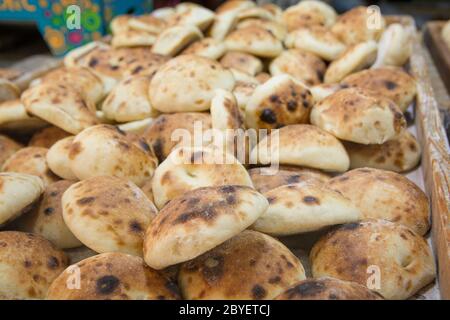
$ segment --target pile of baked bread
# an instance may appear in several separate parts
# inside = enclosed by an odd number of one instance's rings
[[[424,237],[430,228],[429,200],[422,190],[402,174],[417,167],[422,149],[410,131],[404,114],[416,98],[416,81],[406,70],[414,33],[400,23],[389,23],[373,8],[357,7],[341,15],[321,1],[303,1],[283,11],[275,4],[256,5],[251,1],[228,0],[214,12],[190,2],[141,16],[120,16],[111,21],[112,41],[94,42],[68,53],[63,66],[42,76],[14,98],[0,103],[0,226],[0,297],[7,299],[407,299],[435,279],[435,267],[432,253]],[[266,129],[268,136],[259,138],[256,148],[277,135],[277,147],[251,149],[244,138],[244,156],[237,159],[236,149],[205,139],[195,145],[173,140],[177,128],[195,136],[195,124],[220,132],[226,142],[231,130]],[[308,261],[302,261],[284,244],[286,239],[296,239],[296,248],[309,247],[301,240],[318,233],[323,235],[312,245]],[[234,160],[224,164],[206,160],[220,153]],[[267,167],[276,151],[279,170]],[[32,132],[31,140],[12,140]]]

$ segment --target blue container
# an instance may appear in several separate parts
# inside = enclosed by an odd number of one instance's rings
[[[108,32],[109,23],[114,16],[127,13],[132,14],[140,14],[152,11],[153,4],[153,0],[61,0],[57,1],[53,0],[0,0],[0,21],[31,22],[35,22],[39,30],[54,55],[62,55],[74,48],[91,41],[99,39]]]

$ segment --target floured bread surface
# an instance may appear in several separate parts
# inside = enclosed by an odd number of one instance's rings
[[[50,171],[46,159],[46,157],[48,150],[47,148],[35,147],[26,147],[19,150],[10,157],[8,159],[3,166],[3,171],[10,172],[15,172],[28,174],[40,177],[45,184],[45,186],[60,179],[54,173]]]
[[[61,200],[64,193],[75,181],[61,180],[47,186],[38,205],[33,208],[30,212],[20,218],[16,224],[19,230],[39,234],[53,243],[57,247],[62,249],[73,248],[82,246],[82,244],[67,227],[63,219]]]
[[[392,139],[402,132],[406,127],[406,121],[401,111],[396,104],[389,99],[367,90],[358,88],[347,88],[339,91],[329,96],[315,105],[311,112],[310,122],[317,126],[343,140],[349,141],[362,144],[381,144]]]
[[[226,68],[231,69],[231,68],[248,74],[254,76],[259,72],[263,71],[263,66],[262,61],[258,58],[250,54],[236,51],[228,51],[220,60],[221,65]]]
[[[213,249],[192,260],[182,264],[178,279],[183,296],[187,299],[202,299],[209,300],[213,299],[224,300],[258,300],[273,299],[286,288],[296,282],[305,279],[305,271],[299,260],[281,243],[275,239],[262,233],[246,230]]]
[[[335,83],[339,82],[350,74],[359,71],[372,65],[375,61],[377,53],[377,43],[374,41],[369,41],[367,42],[363,42],[350,47],[337,59],[331,63],[325,73],[324,78],[324,83]]]
[[[156,215],[157,211],[154,205],[141,190],[133,183],[127,180],[109,176],[99,176],[82,181],[72,185],[65,191],[62,200],[62,204],[64,221],[72,232],[83,244],[97,252],[122,252],[139,256],[142,256],[142,243],[145,230]]]
[[[332,32],[342,41],[348,45],[353,45],[362,42],[372,40],[378,41],[385,28],[386,22],[380,12],[374,11],[373,7],[358,6],[348,11],[339,16],[335,24],[331,28]]]
[[[184,50],[183,50],[182,54],[192,54],[215,60],[219,59],[225,53],[226,49],[225,45],[221,42],[213,38],[203,38],[193,43]]]
[[[293,184],[313,180],[317,181],[319,183],[324,183],[332,178],[328,174],[324,173],[319,170],[301,167],[289,166],[281,166],[277,171],[271,171],[271,168],[264,167],[258,168],[253,168],[248,170],[255,189],[264,194],[268,191],[284,185]]]
[[[182,195],[191,190],[201,187],[227,185],[234,185],[253,186],[250,178],[244,166],[230,153],[225,153],[222,149],[218,149],[207,147],[180,147],[173,150],[166,160],[160,164],[156,170],[152,179],[152,189],[156,206],[161,209],[171,200]]]
[[[383,33],[379,42],[379,47],[377,59],[374,65],[375,67],[386,66],[395,66],[402,67],[408,60],[412,52],[412,48],[414,33],[407,27],[399,23],[391,23]]]
[[[390,67],[384,67],[382,68],[370,69],[361,71],[348,76],[341,81],[341,85],[345,87],[356,87],[371,90],[376,95],[382,96],[391,99],[400,109],[404,113],[414,100],[417,91],[416,86],[416,82],[414,78],[400,68]]]
[[[77,180],[77,178],[70,168],[70,162],[69,155],[71,146],[74,139],[73,135],[57,141],[48,151],[46,157],[47,163],[50,170],[58,176],[64,179],[71,180]]]
[[[272,76],[283,74],[287,74],[309,86],[317,85],[321,82],[326,69],[325,63],[317,56],[311,53],[297,49],[291,49],[285,51],[272,61],[269,67],[270,72]]]
[[[265,213],[253,224],[252,228],[258,231],[278,236],[303,233],[318,230],[324,227],[345,223],[354,222],[360,220],[360,211],[353,205],[351,201],[322,183],[311,180],[309,181],[281,186],[268,191],[264,194],[268,200],[269,206]]]
[[[321,129],[312,125],[300,124],[295,125],[289,125],[272,132],[269,136],[260,141],[257,146],[252,150],[251,157],[253,163],[257,162],[263,164],[278,164],[302,166],[329,171],[345,172],[349,167],[349,157],[340,141],[332,135]]]
[[[310,254],[313,278],[318,278],[327,276],[349,281],[353,281],[365,286],[371,286],[377,292],[387,299],[406,299],[410,297],[420,289],[433,281],[436,272],[432,254],[426,241],[410,229],[402,225],[382,220],[372,220],[363,222],[347,224],[328,234],[315,244]],[[373,279],[373,274],[378,271],[380,276],[376,284]]]
[[[49,148],[55,144],[56,142],[69,136],[69,133],[59,128],[54,126],[50,126],[38,131],[33,135],[29,141],[28,146],[33,147],[38,147]]]
[[[2,172],[0,175],[0,226],[1,226],[12,220],[28,210],[33,203],[38,199],[44,190],[44,184],[41,178],[36,176],[22,173],[6,172]]]
[[[56,249],[51,242],[40,236],[34,234],[12,231],[1,231],[0,236],[0,296],[4,299],[44,299],[51,283],[68,265],[68,260],[65,254],[61,251]]]
[[[102,105],[102,110],[107,118],[119,122],[127,122],[145,119],[156,115],[157,111],[151,106],[148,96],[148,88],[150,84],[150,77],[146,76],[132,76],[118,83],[106,98]]]
[[[275,299],[280,300],[379,300],[383,298],[380,295],[370,290],[366,287],[355,282],[339,280],[339,279],[328,277],[322,277],[324,278],[312,279],[307,279],[299,282],[289,288]]]
[[[193,259],[238,234],[254,222],[266,209],[268,205],[266,198],[252,188],[246,186],[224,185],[225,186],[199,188],[170,201],[159,213],[146,232],[144,247],[144,258],[147,264],[156,269],[161,269],[168,266]]]
[[[286,74],[281,74],[270,79],[256,88],[246,105],[245,116],[247,127],[257,129],[263,128],[268,129],[279,128],[286,125],[292,124],[307,123],[309,118],[310,110],[312,109],[313,101],[312,95],[306,86],[301,82]]]
[[[303,27],[295,30],[288,34],[284,41],[287,48],[295,48],[310,52],[320,57],[325,60],[330,61],[337,60],[346,49],[346,45],[344,44],[328,29],[322,26],[312,26],[307,28]]]
[[[52,283],[47,296],[47,300],[167,300],[180,299],[176,285],[154,270],[146,266],[142,258],[122,253],[104,253],[83,260],[68,268]],[[83,276],[80,283],[80,289],[71,289],[66,286],[69,282],[76,267]]]
[[[21,100],[27,111],[31,114],[43,119],[48,122],[72,134],[76,134],[86,128],[97,124],[98,122],[95,116],[95,106],[92,102],[84,100],[80,93],[70,86],[65,84],[57,84],[52,82],[50,83],[43,83],[27,89],[21,96]]]
[[[295,5],[287,8],[283,13],[282,18],[283,22],[287,25],[288,30],[291,31],[299,28],[300,27],[308,27],[316,25],[330,27],[334,24],[337,18],[337,14],[333,8],[327,4],[321,1],[309,0],[305,0],[307,1],[302,1]]]
[[[251,54],[261,57],[271,58],[275,57],[281,53],[283,48],[281,41],[274,36],[271,32],[263,28],[255,26],[251,26],[239,29],[238,29],[230,33],[225,39],[225,44],[228,50],[245,52]]]
[[[217,62],[206,58],[193,55],[182,55],[171,60],[161,67],[152,79],[150,84],[149,93],[150,101],[153,107],[162,112],[187,112],[208,110],[215,89],[233,90],[235,82],[233,76],[230,71],[226,70]]]
[[[209,113],[193,112],[181,112],[183,113],[163,114],[157,117],[153,123],[144,131],[143,136],[152,148],[160,163],[167,157],[175,146],[182,142],[176,132],[188,132],[190,137],[194,137],[195,128],[202,128],[202,130],[206,130],[211,129],[211,117]]]
[[[351,200],[354,205],[361,211],[361,216],[365,219],[373,218],[378,219],[385,219],[397,223],[405,225],[421,235],[425,235],[430,226],[430,221],[429,202],[427,197],[421,189],[406,177],[396,173],[378,169],[362,168],[352,170],[329,181],[329,186]]]
[[[408,171],[414,168],[419,164],[421,156],[421,146],[415,137],[409,132],[409,131],[405,130],[394,138],[382,144],[373,144],[367,145],[357,144],[349,142],[345,142],[344,145],[350,157],[350,168],[355,168],[368,167],[393,171],[396,172],[403,172]]]
[[[70,147],[69,156],[69,162],[70,168],[77,178],[81,180],[97,176],[105,175],[109,175],[126,178],[140,185],[147,179],[151,177],[157,165],[157,160],[149,146],[143,138],[139,139],[132,134],[124,132],[116,127],[109,125],[97,125],[83,131],[75,137]]]
[[[191,43],[203,37],[201,31],[197,27],[190,25],[185,25],[183,26],[174,26],[166,29],[161,33],[158,36],[152,48],[152,53],[159,54],[165,56],[174,56]]]

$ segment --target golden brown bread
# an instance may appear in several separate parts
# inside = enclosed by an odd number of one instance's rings
[[[97,176],[71,185],[64,193],[62,199],[63,217],[66,224],[73,233],[83,244],[99,253],[108,252],[122,252],[139,256],[142,256],[142,245],[144,233],[147,227],[156,215],[157,210],[153,204],[141,190],[131,181],[110,176]]]
[[[201,124],[202,130],[206,130],[211,129],[211,117],[208,113],[192,112],[180,112],[182,113],[164,114],[158,116],[144,132],[143,136],[152,148],[160,163],[169,155],[172,150],[180,141],[172,139],[172,134],[178,129],[183,129],[188,131],[192,135],[194,135],[194,130],[196,123],[199,125]]]
[[[144,258],[147,264],[155,269],[159,269],[192,259],[217,246],[244,230],[250,225],[266,210],[268,203],[264,196],[248,186],[224,185],[225,186],[198,188],[170,201],[159,213],[146,231],[144,245]]]
[[[378,169],[364,168],[351,170],[330,180],[328,184],[331,188],[341,193],[352,201],[352,202],[361,212],[362,219],[385,219],[397,223],[405,225],[421,235],[425,235],[430,226],[430,222],[429,203],[426,195],[420,188],[407,178],[397,173]]]
[[[308,168],[296,167],[280,166],[279,170],[277,170],[276,174],[270,174],[270,169],[265,167],[248,169],[255,189],[264,194],[268,191],[283,185],[286,185],[311,180],[315,180],[324,183],[331,178],[329,175],[318,170]]]
[[[2,271],[0,274],[0,296],[5,299],[41,299],[45,298],[48,289],[53,280],[65,269],[68,264],[68,260],[65,254],[61,251],[56,249],[51,242],[40,236],[34,234],[12,231],[2,231],[0,234],[0,268]]]
[[[75,181],[61,180],[50,184],[46,188],[40,200],[39,204],[34,207],[31,211],[24,215],[15,222],[15,226],[19,229],[17,230],[38,234],[49,240],[57,247],[63,249],[78,247],[80,247],[82,244],[73,234],[68,228],[63,220],[63,216],[61,200],[63,194]]]
[[[54,126],[50,126],[36,132],[31,138],[27,146],[34,147],[38,147],[49,148],[58,141],[69,136],[69,133],[59,128]]]
[[[16,152],[23,147],[22,145],[7,136],[3,135],[0,135],[0,168],[1,168],[6,160],[12,155]]]
[[[416,82],[414,78],[400,68],[390,67],[382,67],[384,68],[369,69],[358,72],[348,76],[342,80],[341,85],[344,87],[356,87],[371,90],[374,94],[391,99],[400,109],[403,113],[411,105],[416,94]]]
[[[7,159],[3,166],[3,171],[23,173],[37,176],[41,178],[46,185],[59,180],[59,179],[49,168],[46,159],[46,157],[48,150],[47,148],[35,147],[26,147],[19,150]]]
[[[310,122],[317,126],[343,140],[364,144],[380,144],[392,139],[402,132],[406,127],[406,121],[401,111],[396,104],[389,99],[375,94],[367,89],[355,88],[347,88],[330,95],[315,105],[311,112]]]
[[[196,258],[183,264],[178,277],[181,291],[185,299],[239,299],[252,300],[273,299],[286,288],[299,280],[305,279],[305,272],[301,263],[284,245],[273,238],[258,232],[246,230],[230,239],[219,246]]]
[[[387,299],[404,299],[408,298],[433,280],[436,272],[431,251],[426,241],[410,229],[402,225],[382,220],[370,220],[363,222],[347,224],[329,233],[315,244],[310,254],[312,266],[312,273],[314,278],[320,278],[325,276],[334,277],[342,280],[353,281],[368,287],[377,292]]]
[[[252,76],[254,76],[263,69],[263,65],[260,59],[250,54],[242,52],[234,51],[228,51],[220,60],[221,65],[226,68],[232,68],[242,72],[244,72]]]
[[[71,146],[75,136],[69,136],[58,141],[51,146],[47,153],[46,158],[48,166],[53,173],[60,177],[64,179],[71,180],[78,180],[76,176],[73,172],[70,167],[70,161],[69,157],[70,151]]]
[[[52,300],[167,300],[179,299],[179,294],[176,285],[154,270],[146,266],[142,258],[121,253],[104,253],[83,260],[65,270],[52,284],[47,295],[47,299]],[[72,280],[76,272],[82,275],[78,284],[79,288],[76,287],[77,283]],[[73,284],[73,289],[67,286]]]
[[[325,277],[317,279],[307,279],[299,282],[292,286],[276,298],[278,300],[378,300],[382,299],[380,295],[355,282],[345,281],[328,277]]]

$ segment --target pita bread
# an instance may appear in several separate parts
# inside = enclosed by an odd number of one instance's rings
[[[77,180],[77,178],[70,168],[70,163],[69,154],[72,143],[74,139],[74,136],[70,136],[56,142],[55,144],[51,146],[46,155],[46,159],[48,166],[52,172],[63,179],[72,180]]]
[[[159,8],[152,11],[151,14],[153,16],[164,21],[166,21],[170,19],[175,13],[175,9],[172,7],[161,7],[163,8]]]
[[[220,59],[220,62],[224,68],[231,68],[248,74],[254,77],[257,73],[262,71],[263,67],[261,60],[254,56],[246,53],[241,52],[229,51]]]
[[[324,62],[317,56],[309,52],[296,49],[291,49],[282,52],[281,54],[270,63],[269,69],[272,76],[276,76],[282,74],[287,74],[304,83],[308,86],[312,86],[321,83],[324,73],[325,75],[326,66]]]
[[[374,67],[389,66],[403,66],[408,60],[412,51],[412,47],[413,35],[411,31],[399,23],[394,23],[389,25],[383,33],[379,42],[379,48],[376,62],[374,63]]]
[[[310,258],[312,265],[312,274],[315,279],[326,276],[348,281],[353,281],[365,286],[372,283],[370,277],[373,273],[366,272],[376,266],[381,275],[379,279],[380,286],[373,289],[387,299],[406,299],[434,280],[436,271],[431,251],[426,241],[407,227],[382,220],[370,220],[363,222],[347,224],[331,232],[314,245],[310,254]]]
[[[262,57],[270,58],[278,56],[282,50],[282,43],[270,32],[263,28],[252,26],[251,27],[241,28],[230,33],[225,39],[225,44],[228,50],[233,51],[240,51]]]
[[[78,179],[82,180],[97,176],[108,175],[125,178],[141,186],[147,178],[151,177],[157,165],[157,160],[148,144],[144,140],[143,138],[139,139],[133,135],[122,131],[116,127],[109,125],[97,125],[83,131],[75,137],[71,145],[69,153],[69,165],[71,170]]]
[[[0,235],[0,268],[2,271],[0,274],[0,297],[5,300],[16,299],[44,299],[51,282],[68,266],[68,259],[62,251],[56,249],[51,242],[38,235],[27,233],[11,231],[2,231]]]
[[[213,38],[204,38],[200,40],[193,43],[182,52],[182,54],[193,54],[214,60],[219,59],[225,53],[226,49],[223,43],[218,41]]]
[[[406,120],[398,107],[390,100],[375,94],[370,91],[357,88],[343,89],[329,96],[314,106],[310,116],[311,123],[317,126],[343,140],[364,144],[381,144],[392,139],[403,131],[406,127]]]
[[[378,41],[385,28],[386,23],[384,17],[379,13],[373,11],[370,7],[358,6],[346,12],[339,16],[335,24],[331,28],[332,32],[343,42],[347,45],[355,45],[362,42],[373,41]]]
[[[122,253],[106,253],[85,259],[67,269],[56,278],[49,289],[47,299],[52,300],[158,300],[165,299],[170,300],[179,298],[178,290],[175,284],[167,280],[157,272],[146,266],[142,258]],[[81,278],[80,289],[76,290],[70,289],[67,286],[73,274],[73,268],[77,268],[85,276]]]
[[[324,80],[325,83],[334,83],[339,82],[347,76],[352,73],[359,71],[372,65],[375,61],[377,53],[377,43],[373,41],[364,42],[348,48],[338,59],[333,61],[329,66],[325,73]]]
[[[45,128],[34,133],[29,142],[28,146],[34,147],[38,147],[49,148],[58,141],[71,135],[63,130],[54,126],[50,126]]]
[[[210,109],[212,124],[212,128],[220,130],[235,129],[244,128],[244,119],[242,114],[237,104],[236,99],[232,93],[221,89],[217,89],[215,94],[211,102],[211,109]]]
[[[258,83],[250,82],[243,82],[237,81],[235,86],[232,92],[234,95],[237,101],[239,108],[243,111],[245,111],[246,105],[247,105],[250,98],[258,86]]]
[[[68,227],[79,240],[86,246],[99,253],[110,252],[121,252],[139,256],[142,256],[142,243],[145,230],[156,215],[157,211],[154,205],[138,187],[130,181],[110,176],[97,176],[71,185],[64,193],[62,198],[63,218]]]
[[[25,108],[19,99],[15,100],[11,100],[0,103],[0,131],[8,131],[26,133],[32,132],[36,130],[41,129],[49,125],[48,123],[36,117],[31,116],[26,112]]]
[[[271,20],[265,20],[257,19],[251,18],[253,19],[246,19],[239,22],[236,27],[238,29],[249,27],[259,27],[265,29],[270,32],[278,39],[282,41],[286,38],[287,32],[286,27],[282,24],[278,22]]]
[[[20,231],[23,231],[38,234],[49,240],[57,247],[63,249],[78,247],[80,247],[82,244],[72,233],[67,227],[63,219],[61,200],[63,193],[75,182],[66,180],[60,180],[47,186],[38,205],[34,207],[31,211],[19,218],[15,224]]]
[[[317,279],[307,279],[299,282],[289,288],[275,299],[278,300],[378,300],[382,299],[380,295],[370,290],[366,287],[355,282],[345,281],[329,277],[325,277]]]
[[[146,231],[144,246],[144,258],[147,264],[156,269],[161,269],[171,265],[190,260],[210,250],[243,231],[257,219],[267,208],[267,200],[252,188],[245,186],[225,185],[217,187],[198,188],[170,201],[160,212]]]
[[[346,46],[336,38],[337,37],[326,28],[321,26],[312,26],[307,28],[305,27],[296,29],[287,35],[284,42],[287,48],[295,48],[310,52],[328,61],[332,61],[341,56],[346,49]]]
[[[128,20],[128,24],[131,29],[143,31],[147,32],[151,34],[158,34],[163,31],[166,27],[166,22],[163,20],[156,17],[152,11],[152,14],[146,14],[137,16],[133,16]]]
[[[45,186],[60,179],[50,171],[47,164],[46,160],[46,156],[48,149],[39,147],[26,147],[19,150],[7,159],[3,166],[2,171],[11,172],[23,173],[32,175],[40,177],[44,183]]]
[[[145,119],[128,122],[118,125],[119,129],[125,132],[132,133],[139,135],[143,134],[145,130],[149,127],[154,120],[154,118],[143,118]]]
[[[182,55],[171,60],[161,67],[152,79],[150,85],[149,94],[151,105],[156,109],[162,112],[181,112],[202,111],[210,109],[210,103],[216,89],[232,90],[235,81],[230,71],[226,70],[217,62],[206,58],[193,55]],[[189,91],[189,95],[184,94]]]
[[[309,89],[313,97],[314,102],[315,104],[323,100],[327,97],[343,88],[340,84],[331,83],[333,84],[320,84],[313,86],[312,85]]]
[[[305,0],[300,2],[296,5],[290,7],[285,10],[282,17],[283,21],[287,26],[290,31],[297,29],[300,27],[307,27],[317,25],[328,27],[332,26],[335,22],[337,18],[337,14],[333,8],[329,5],[321,1]]]
[[[156,35],[145,31],[141,30],[130,29],[119,33],[114,35],[111,41],[111,45],[115,48],[126,47],[132,47],[151,46],[155,44],[157,38]]]
[[[413,101],[416,95],[416,82],[414,78],[400,68],[390,67],[386,67],[382,68],[370,69],[358,72],[344,78],[340,85],[347,87],[356,87],[370,90],[378,96],[383,96],[390,99],[399,107],[402,112],[406,111]]]
[[[193,42],[203,37],[202,33],[197,27],[190,25],[185,25],[183,26],[174,26],[166,29],[161,33],[158,36],[152,48],[153,53],[162,55],[167,56],[173,56],[180,52],[183,49]]]
[[[249,173],[255,188],[258,192],[263,193],[281,186],[300,183],[312,180],[318,183],[324,183],[331,179],[329,175],[318,170],[308,168],[298,167],[280,166],[279,170],[277,170],[275,174],[265,167],[249,169]]]
[[[228,185],[228,184],[248,186],[252,187],[252,182],[247,172],[242,164],[231,154],[223,152],[223,149],[215,149],[204,147],[180,147],[173,150],[169,156],[157,168],[152,179],[152,188],[156,206],[161,209],[171,200],[182,195],[191,190],[202,187]]]
[[[184,113],[164,114],[161,115],[144,131],[143,136],[154,151],[160,163],[167,157],[175,146],[180,143],[179,137],[175,134],[181,130],[186,130],[192,138],[195,134],[194,132],[196,125],[202,128],[202,130],[206,130],[211,129],[211,116],[206,113],[182,112]]]
[[[248,0],[228,0],[220,4],[216,10],[216,13],[219,14],[229,11],[232,11],[239,12],[248,8],[251,8],[256,6],[255,2]]]
[[[268,234],[279,236],[297,234],[319,230],[325,227],[344,223],[355,222],[360,219],[360,211],[353,205],[351,201],[322,183],[310,180],[294,184],[284,185],[268,191],[264,194],[268,200],[269,206],[265,213],[252,225],[252,229]]]
[[[218,41],[222,41],[232,30],[235,26],[238,20],[238,12],[231,10],[215,15],[214,21],[209,31],[209,35],[213,38]]]
[[[36,176],[23,173],[5,172],[0,172],[0,226],[2,226],[16,218],[29,210],[31,205],[39,198],[44,189],[44,184],[41,178]]]
[[[274,17],[271,12],[262,8],[258,6],[254,6],[256,7],[247,8],[240,11],[239,11],[238,15],[238,19],[241,20],[253,19],[264,20],[274,20]]]
[[[113,35],[117,35],[125,32],[129,30],[130,29],[129,22],[131,18],[132,20],[133,15],[123,14],[125,15],[120,15],[113,18],[110,23],[110,28]]]
[[[255,89],[246,106],[245,113],[245,119],[247,127],[258,129],[262,128],[269,129],[279,128],[286,125],[291,124],[307,123],[309,119],[309,114],[313,104],[312,96],[308,89],[303,84],[287,74],[282,74],[273,77],[269,80]]]
[[[194,26],[201,30],[206,30],[211,23],[213,22],[214,18],[214,12],[208,9],[198,5],[194,4],[194,5],[190,4],[189,6],[185,6],[184,9],[176,9],[176,13],[168,19],[168,25],[171,26],[177,25],[178,26]],[[180,5],[185,5],[184,3]]]
[[[89,101],[85,101],[81,95],[75,89],[70,86],[65,84],[47,83],[42,83],[34,87],[28,88],[22,95],[20,99],[28,112],[72,134],[76,134],[86,128],[94,125],[98,122],[95,116],[95,105]]]
[[[363,145],[348,142],[344,144],[350,158],[350,167],[355,168],[368,167],[393,171],[396,172],[403,172],[408,171],[416,167],[420,161],[421,153],[421,149],[420,145],[414,136],[406,130],[404,131],[394,138],[382,144]]]
[[[376,169],[364,168],[352,170],[329,181],[329,186],[333,189],[341,193],[350,200],[361,212],[361,216],[365,219],[375,218],[387,220],[405,225],[421,235],[425,235],[430,226],[430,222],[429,203],[426,195],[420,188],[404,176],[393,172]]]
[[[260,141],[256,148],[252,150],[251,157],[253,163],[257,162],[263,164],[275,163],[291,165],[302,166],[319,169],[326,171],[332,171],[343,172],[348,170],[349,166],[349,158],[342,144],[334,136],[315,126],[303,124],[298,124],[294,125],[289,125],[275,131],[272,131],[271,135]]]
[[[289,285],[305,278],[305,271],[300,261],[281,243],[275,239],[258,232],[246,230],[208,252],[192,260],[182,264],[179,275],[179,282],[181,291],[186,299],[219,300],[252,300],[273,299]]]
[[[117,84],[103,102],[102,109],[106,118],[120,123],[138,120],[156,116],[158,112],[151,106],[148,96],[148,88],[150,84],[150,78],[146,76],[133,76],[123,80]]]

